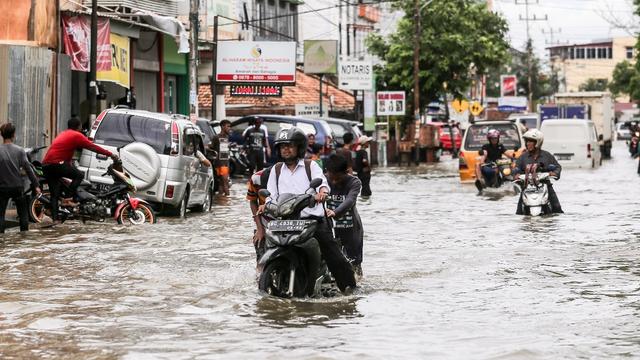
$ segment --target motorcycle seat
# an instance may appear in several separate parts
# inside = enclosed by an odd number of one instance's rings
[[[77,198],[82,202],[96,198],[94,195],[88,192],[82,188],[78,188],[77,193]]]

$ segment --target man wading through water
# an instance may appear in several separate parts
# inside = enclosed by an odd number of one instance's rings
[[[318,242],[323,257],[336,282],[339,289],[344,293],[348,294],[352,292],[356,285],[353,269],[349,262],[342,253],[338,243],[334,238],[323,208],[322,203],[327,199],[330,189],[321,168],[313,161],[304,159],[307,146],[307,138],[302,130],[292,126],[292,128],[280,130],[276,137],[274,145],[277,153],[282,161],[273,166],[268,180],[267,187],[271,195],[265,202],[269,203],[272,199],[277,199],[280,193],[303,194],[309,189],[311,179],[321,178],[322,184],[317,188],[316,205],[312,208],[305,208],[301,213],[301,218],[312,219],[318,221],[318,227],[314,235]],[[257,213],[263,213],[266,206],[262,205]]]

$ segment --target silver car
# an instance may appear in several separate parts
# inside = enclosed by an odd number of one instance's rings
[[[95,143],[113,152],[121,148],[120,153],[124,164],[132,175],[138,189],[138,196],[156,205],[163,210],[172,214],[184,217],[187,209],[198,211],[210,211],[214,185],[214,179],[212,169],[203,165],[196,155],[196,150],[205,155],[204,134],[198,127],[182,116],[136,110],[114,108],[103,111],[95,121],[88,135]],[[84,149],[79,162],[79,169],[85,171],[87,180],[100,184],[110,184],[110,178],[101,176],[112,160]]]

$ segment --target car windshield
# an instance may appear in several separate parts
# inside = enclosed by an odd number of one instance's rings
[[[150,145],[158,154],[167,154],[170,152],[171,142],[170,123],[161,120],[134,115],[124,114],[107,114],[100,124],[95,136],[95,143],[101,145],[105,145],[117,147],[121,147],[133,142],[141,142]]]
[[[508,149],[521,148],[521,140],[515,124],[474,124],[467,129],[465,140],[465,149],[468,150],[475,151],[480,150],[483,145],[488,143],[487,136],[488,131],[492,129],[499,130],[501,135],[500,142]]]
[[[527,117],[525,118],[521,118],[517,121],[523,122],[524,120],[524,125],[529,129],[533,129],[537,128],[537,118],[533,117]]]

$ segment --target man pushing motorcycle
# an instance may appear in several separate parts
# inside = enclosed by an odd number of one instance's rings
[[[67,121],[68,129],[59,134],[53,141],[42,162],[44,174],[48,182],[51,195],[52,219],[55,223],[59,222],[58,215],[58,198],[60,194],[60,185],[59,180],[64,177],[68,178],[72,181],[69,187],[74,196],[85,175],[82,171],[79,170],[72,164],[73,156],[76,150],[87,149],[100,154],[111,157],[114,161],[118,159],[118,155],[111,152],[93,143],[81,132],[82,126],[80,119],[73,117]]]
[[[555,157],[550,153],[541,149],[544,140],[544,136],[542,132],[536,129],[533,129],[526,132],[523,136],[525,143],[526,149],[516,162],[515,174],[524,173],[529,169],[535,168],[539,171],[545,171],[549,172],[549,176],[559,179],[562,169]],[[549,198],[552,213],[563,213],[559,200],[553,186],[549,182],[548,186]],[[521,193],[517,209],[516,214],[520,215],[524,215],[523,206],[522,193]]]
[[[352,266],[342,253],[338,243],[334,237],[322,204],[326,199],[330,190],[328,183],[321,169],[316,162],[304,159],[307,146],[307,138],[303,131],[295,127],[281,130],[276,136],[274,145],[277,153],[282,161],[273,166],[267,184],[267,189],[270,193],[270,197],[266,199],[267,204],[273,199],[277,199],[281,193],[300,194],[305,194],[310,187],[311,179],[321,178],[322,182],[315,197],[316,203],[314,207],[308,207],[302,211],[301,217],[315,220],[319,223],[314,236],[318,241],[322,255],[340,290],[345,293],[349,293],[355,288],[356,283]],[[265,205],[261,205],[258,212],[262,213],[265,209]]]

